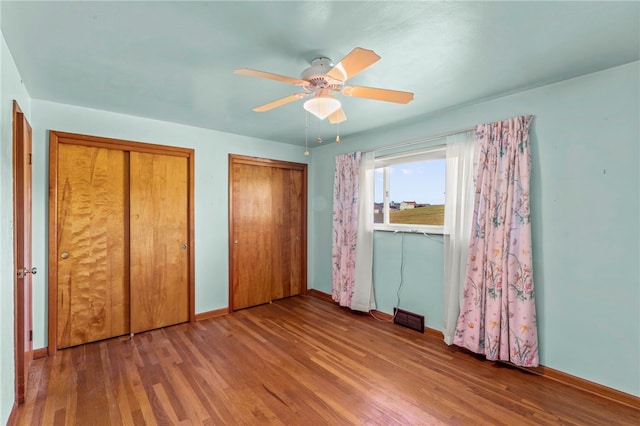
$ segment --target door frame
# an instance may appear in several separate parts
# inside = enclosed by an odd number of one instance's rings
[[[228,233],[229,237],[228,243],[229,277],[229,312],[233,312],[233,274],[234,232],[233,191],[233,164],[240,164],[253,165],[265,167],[280,168],[291,170],[299,170],[303,172],[303,188],[302,213],[303,217],[302,226],[301,264],[302,280],[300,294],[307,294],[307,224],[308,220],[307,211],[308,198],[307,177],[307,164],[257,157],[253,157],[234,154],[229,154],[228,167],[228,191],[229,227]]]
[[[32,301],[31,292],[32,276],[31,272],[20,275],[18,271],[32,268],[31,262],[32,240],[31,171],[25,168],[25,163],[31,165],[32,145],[32,129],[17,102],[13,100],[13,206],[14,230],[14,329],[15,385],[15,402],[22,405],[25,401],[29,364],[33,358],[32,335]],[[30,176],[26,180],[26,172]],[[29,136],[24,137],[27,131]]]
[[[195,309],[195,258],[194,181],[195,153],[194,149],[170,146],[70,133],[50,130],[49,135],[49,201],[48,242],[48,345],[47,352],[49,356],[56,353],[58,344],[57,339],[57,279],[58,271],[57,264],[58,258],[57,247],[58,237],[57,233],[58,215],[58,145],[63,144],[68,144],[89,146],[133,152],[139,152],[184,157],[188,159],[188,239],[189,254],[188,269],[189,277],[188,281],[189,321],[192,322],[196,320]]]

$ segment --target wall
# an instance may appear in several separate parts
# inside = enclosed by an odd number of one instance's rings
[[[29,121],[31,121],[31,102],[5,41],[2,35],[0,42],[0,182],[0,251],[0,296],[0,423],[4,424],[9,416],[14,400],[14,301],[13,214],[13,151],[12,126],[13,100],[17,100],[21,109]]]
[[[640,273],[638,269],[640,232],[639,121],[640,63],[636,62],[552,85],[426,117],[372,133],[344,139],[342,144],[327,144],[312,151],[310,172],[309,287],[331,293],[331,212],[334,159],[336,154],[436,135],[526,113],[536,115],[532,128],[533,161],[532,192],[533,238],[541,356],[542,364],[640,397]],[[48,153],[47,133],[48,129],[196,148],[196,313],[228,306],[227,197],[227,154],[232,153],[306,162],[299,147],[147,119],[30,99],[3,38],[0,48],[0,120],[0,251],[0,344],[0,421],[7,420],[13,401],[13,279],[13,231],[12,204],[11,100],[17,99],[33,127],[34,161],[33,200],[34,264],[42,272],[34,277],[34,348],[46,347],[46,317]],[[441,329],[443,259],[441,238],[404,235],[405,254],[400,307],[425,314],[429,328]],[[400,281],[400,254],[403,236],[378,232],[375,237],[374,280],[379,309],[391,313]]]
[[[195,270],[196,314],[228,307],[228,154],[232,153],[304,163],[309,157],[302,156],[304,149],[296,146],[131,116],[37,100],[32,100],[34,159],[33,188],[33,237],[34,241],[33,262],[42,272],[34,282],[33,306],[34,328],[34,348],[47,346],[47,282],[47,246],[48,172],[48,131],[53,130],[191,148],[195,149]]]
[[[535,115],[531,133],[533,165],[531,187],[534,275],[536,289],[541,363],[549,367],[640,397],[640,223],[639,128],[640,62],[630,64],[508,96],[424,117],[418,121],[401,123],[395,127],[343,139],[341,144],[331,144],[312,150],[311,205],[309,287],[331,293],[331,240],[325,237],[331,234],[332,183],[335,155],[345,152],[368,149],[469,128],[475,125],[525,114]],[[426,325],[441,331],[442,313],[443,256],[441,239],[408,234],[405,238],[405,263],[400,307],[426,315]],[[401,234],[379,233],[374,236],[374,286],[379,309],[390,314],[395,303],[400,279]]]

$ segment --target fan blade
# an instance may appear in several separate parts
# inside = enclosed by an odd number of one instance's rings
[[[369,50],[357,47],[348,54],[335,66],[329,71],[326,75],[332,78],[343,82],[359,73],[371,65],[380,60],[380,56],[376,54],[373,50]]]
[[[386,89],[358,86],[345,86],[341,92],[343,95],[377,100],[405,104],[413,100],[415,95],[411,92],[406,92]]]
[[[342,122],[346,120],[346,116],[342,108],[341,108],[336,111],[330,115],[328,117],[329,122],[332,124],[336,124]]]
[[[253,111],[260,112],[264,112],[286,104],[303,98],[308,95],[305,93],[297,93],[299,94],[294,94],[277,100],[255,108],[254,107]]]
[[[309,83],[306,81],[295,78],[280,75],[261,71],[243,68],[234,70],[235,74],[245,75],[255,77],[270,79],[277,81],[293,84],[299,86],[307,86]]]

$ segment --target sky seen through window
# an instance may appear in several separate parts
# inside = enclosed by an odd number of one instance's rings
[[[389,166],[390,172],[390,202],[400,203],[403,201],[414,201],[419,204],[443,205],[445,202],[445,173],[446,159],[435,159],[432,160],[400,164]],[[375,170],[374,201],[381,204],[384,201],[383,196],[383,169],[379,168]]]

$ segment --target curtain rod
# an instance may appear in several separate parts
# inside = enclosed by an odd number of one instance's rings
[[[465,129],[446,133],[434,136],[423,138],[416,139],[408,141],[398,143],[378,148],[362,151],[362,153],[376,152],[388,150],[397,148],[431,141],[444,138],[450,136],[471,131],[475,130],[475,126],[474,128]]]

